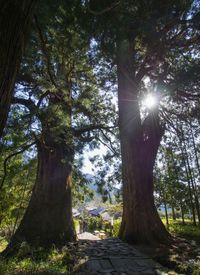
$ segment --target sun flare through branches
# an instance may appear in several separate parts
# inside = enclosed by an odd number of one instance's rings
[[[147,95],[145,95],[147,96],[143,99],[142,104],[144,107],[150,110],[154,109],[158,104],[158,99],[154,96],[156,95],[149,94]]]

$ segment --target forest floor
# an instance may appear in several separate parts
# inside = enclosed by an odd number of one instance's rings
[[[173,239],[172,243],[168,246],[162,245],[155,247],[140,246],[136,247],[137,249],[150,256],[156,261],[162,265],[169,268],[175,270],[179,274],[185,274],[200,275],[200,227],[192,225],[190,221],[188,221],[183,226],[180,220],[173,221],[173,219],[169,220],[169,225],[168,229],[172,235]],[[163,222],[165,223],[165,219]]]
[[[162,245],[154,247],[144,246],[134,246],[135,248],[149,256],[156,261],[165,267],[173,270],[179,274],[196,275],[200,275],[200,239],[196,237],[191,237],[175,234],[177,235],[173,235],[173,240],[172,244],[168,246]]]
[[[195,227],[190,224],[182,226],[179,221],[170,221],[169,229],[173,237],[173,243],[169,246],[150,247],[148,246],[133,246],[133,250],[139,251],[160,264],[165,267],[176,272],[170,274],[175,274],[200,275],[200,227]],[[0,259],[0,274],[6,275],[27,274],[56,274],[70,274],[77,262],[77,249],[80,241],[71,246],[67,245],[62,248],[58,249],[54,247],[48,251],[46,251],[42,248],[36,248],[36,249],[29,247],[25,242],[21,247],[18,253],[15,257],[8,260]],[[6,247],[7,243],[4,238],[0,238],[0,252]]]
[[[169,246],[164,245],[154,246],[156,247],[144,246],[135,246],[137,245],[132,246],[135,251],[139,251],[146,255],[150,258],[159,263],[163,266],[172,271],[168,273],[160,273],[163,274],[175,274],[200,275],[200,227],[193,226],[189,220],[184,226],[179,220],[169,220],[169,230],[172,236],[172,242]],[[94,261],[90,261],[92,267],[89,267],[87,263],[85,264],[85,268],[94,268],[102,264],[98,261],[98,254],[95,259],[95,251],[98,250],[98,246],[104,246],[101,242],[97,246],[94,242],[94,246],[89,242],[88,244],[91,249],[92,253],[91,254],[89,250],[88,257],[94,259]],[[112,263],[109,259],[106,254],[103,248],[103,251],[99,252],[100,258],[103,257],[104,261],[106,260],[108,266],[108,261]],[[124,251],[122,246],[117,254],[119,259],[118,258],[118,262],[120,262],[120,257],[123,258],[124,257],[123,252],[121,255],[120,250]],[[76,254],[80,252],[82,248],[79,248],[77,244],[77,248],[74,250]],[[134,256],[131,262],[134,262]],[[127,261],[131,255],[125,260]],[[137,274],[143,274],[142,272]],[[111,254],[111,259],[113,256]],[[129,273],[131,274],[135,274],[135,273]],[[124,273],[125,274],[130,274],[128,273]],[[95,250],[95,246],[97,249]],[[82,261],[84,262],[84,258]],[[91,257],[90,254],[93,256]]]

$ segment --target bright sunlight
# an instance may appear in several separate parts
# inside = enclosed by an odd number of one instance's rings
[[[145,107],[149,109],[151,109],[155,108],[158,103],[158,101],[156,97],[151,94],[148,94],[144,99],[142,102],[142,103],[144,106]]]

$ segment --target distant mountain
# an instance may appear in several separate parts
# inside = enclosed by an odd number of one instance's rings
[[[88,184],[87,186],[93,191],[96,198],[101,199],[102,199],[102,193],[101,195],[98,191],[98,184],[96,184],[96,179],[94,175],[87,173],[89,174],[84,174],[85,178],[88,179]],[[121,187],[119,186],[113,186],[113,188],[111,192],[110,191],[110,196],[113,201],[116,201],[116,196],[120,196],[122,192],[121,191]]]

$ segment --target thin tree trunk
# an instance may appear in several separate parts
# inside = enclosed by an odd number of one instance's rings
[[[193,147],[195,155],[195,157],[196,165],[198,170],[199,176],[200,178],[200,168],[199,161],[197,153],[197,150],[194,137],[194,135],[191,125],[190,127],[191,135],[192,139]]]
[[[195,179],[194,169],[191,169],[190,162],[192,161],[192,157],[186,150],[186,145],[184,141],[185,150],[186,154],[186,162],[188,167],[188,171],[190,176],[192,188],[193,191],[195,204],[197,216],[198,218],[198,224],[200,227],[200,207],[198,193],[196,184]]]
[[[185,141],[183,134],[183,129],[181,128],[182,139],[184,152],[185,152],[185,162],[187,167],[188,175],[190,180],[193,193],[194,197],[195,206],[198,219],[198,223],[200,226],[200,211],[199,200],[196,193],[197,193],[196,190],[194,180],[193,178],[191,169],[189,161],[187,149]],[[196,219],[195,222],[196,224]]]
[[[196,211],[198,219],[198,224],[200,227],[200,207],[198,194],[197,185],[196,185],[194,172],[191,168],[189,162],[189,157],[190,157],[190,161],[192,161],[191,156],[189,156],[187,154],[187,160],[188,158],[187,162],[189,166],[189,168],[188,168],[192,184],[192,191],[193,189],[195,203]]]
[[[193,196],[191,186],[189,174],[187,164],[186,162],[184,149],[182,145],[182,141],[183,137],[181,137],[180,140],[180,148],[182,153],[183,161],[185,168],[187,180],[188,186],[189,195],[191,208],[192,216],[193,220],[193,224],[196,226],[197,225],[196,222],[195,209],[193,201]]]
[[[182,203],[180,203],[181,214],[182,220],[182,224],[185,225],[184,212]]]
[[[185,159],[185,157],[183,156],[185,168],[186,169],[186,173],[188,185],[189,195],[190,199],[191,209],[193,219],[193,223],[196,227],[196,224],[197,226],[196,221],[195,209],[194,205],[192,192],[190,180],[188,170]]]
[[[160,127],[157,116],[149,116],[147,120],[142,124],[139,110],[137,84],[133,75],[132,58],[132,52],[130,43],[127,39],[119,42],[118,55],[118,89],[119,111],[119,119],[120,135],[122,162],[123,192],[123,211],[122,222],[119,235],[121,239],[131,243],[137,243],[135,242],[145,243],[164,242],[169,240],[169,235],[158,214],[154,204],[153,189],[153,168],[159,144],[164,131]]]
[[[176,220],[176,216],[174,206],[173,205],[171,206],[172,212],[172,216],[173,220]]]
[[[33,8],[37,0],[0,0],[0,139],[7,120],[7,118],[9,111],[15,83],[16,75],[18,71],[20,63],[24,48],[26,38],[27,34],[30,24],[32,16]]]
[[[169,225],[168,213],[167,208],[166,201],[164,199],[164,206],[165,212],[166,224],[168,228]]]

